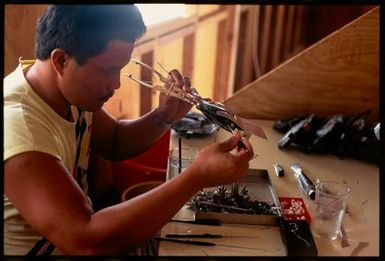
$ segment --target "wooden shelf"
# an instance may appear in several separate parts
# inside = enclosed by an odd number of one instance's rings
[[[306,115],[313,113],[327,117],[338,113],[347,114],[357,114],[369,108],[372,112],[369,120],[378,121],[379,117],[379,8],[378,6],[298,54],[237,92],[224,102],[234,112],[245,118],[264,119],[276,119],[298,115]]]

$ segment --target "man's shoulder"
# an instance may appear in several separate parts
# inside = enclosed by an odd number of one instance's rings
[[[25,84],[27,83],[23,73],[22,65],[20,63],[19,66],[12,72],[4,78],[3,83],[4,84],[3,88],[4,94],[4,98],[5,98],[11,95],[15,95],[17,93],[24,92],[26,91]]]
[[[24,82],[25,80],[24,74],[23,72],[29,68],[35,61],[36,60],[23,60],[20,56],[19,60],[19,64],[18,65],[11,73],[4,77],[4,82],[3,80],[4,86],[4,87],[8,85],[18,85]]]

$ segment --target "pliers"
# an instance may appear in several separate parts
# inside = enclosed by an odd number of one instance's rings
[[[152,72],[152,77],[154,81],[150,83],[139,79],[130,74],[125,73],[125,76],[144,86],[161,92],[167,95],[173,96],[196,106],[196,108],[202,112],[208,119],[222,128],[232,133],[238,130],[241,132],[241,136],[248,138],[252,135],[246,132],[243,127],[241,119],[222,103],[215,102],[208,98],[202,98],[194,87],[188,92],[176,86],[174,81],[168,78],[152,67],[142,62],[132,58],[133,62]],[[163,66],[158,63],[163,69]],[[168,74],[167,70],[165,70]]]

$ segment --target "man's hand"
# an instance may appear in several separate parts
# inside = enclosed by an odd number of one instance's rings
[[[204,187],[209,187],[224,184],[228,184],[234,182],[246,174],[249,167],[249,162],[253,157],[254,154],[252,146],[246,138],[241,138],[240,132],[236,131],[231,138],[223,142],[216,143],[207,147],[202,150],[197,158],[191,166],[190,164],[191,171],[200,184]],[[236,147],[239,141],[243,143],[244,148]]]
[[[185,116],[189,112],[192,107],[192,105],[184,101],[171,96],[168,96],[162,93],[161,92],[159,99],[159,105],[157,109],[158,117],[163,121],[169,123],[173,123],[179,120]],[[176,86],[182,89],[186,92],[190,92],[191,86],[190,79],[187,77],[182,77],[180,73],[175,69],[169,72],[169,78],[175,81]]]

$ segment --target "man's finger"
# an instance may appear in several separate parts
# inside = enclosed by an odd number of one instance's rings
[[[189,77],[185,76],[183,76],[183,84],[184,82],[183,87],[184,91],[185,91],[189,92],[191,88],[191,83]]]
[[[181,75],[178,71],[179,70],[174,69],[169,72],[169,73],[173,80],[175,81],[176,85],[181,86],[185,85],[184,84],[184,83],[183,79]]]
[[[233,149],[237,146],[237,144],[240,140],[240,135],[238,131],[234,132],[233,136],[228,139],[224,141],[219,143],[218,145],[220,150],[223,151],[229,151]]]

